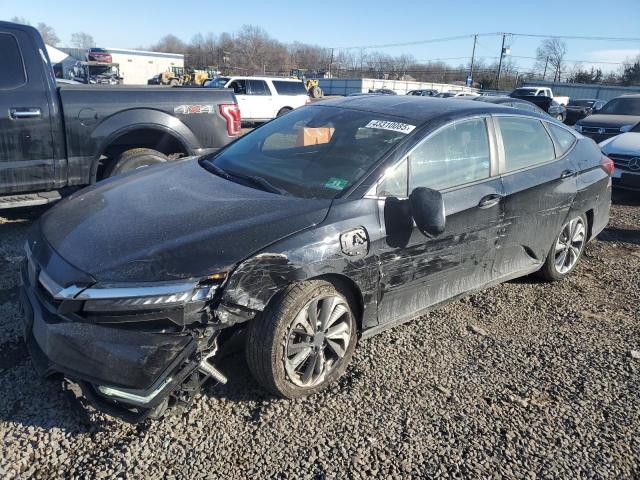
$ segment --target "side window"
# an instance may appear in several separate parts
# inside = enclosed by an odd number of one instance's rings
[[[229,86],[228,88],[232,88],[233,89],[235,94],[243,94],[243,95],[247,94],[246,84],[246,80],[234,80]]]
[[[265,81],[263,80],[249,80],[250,94],[253,95],[272,95]]]
[[[438,190],[486,178],[490,176],[490,157],[489,142],[486,123],[485,119],[475,119],[457,123],[445,128],[420,145],[409,155],[410,169],[409,190],[422,186]]]
[[[506,171],[512,171],[546,162],[555,159],[555,154],[553,144],[551,139],[540,121],[535,119],[514,117],[497,117],[496,119],[500,129],[504,146]]]
[[[404,160],[392,171],[387,172],[383,180],[379,183],[376,194],[380,197],[394,196],[395,197],[407,197],[408,195],[407,189],[408,181],[408,175],[407,160]]]
[[[557,157],[560,157],[566,153],[575,143],[576,139],[572,133],[563,128],[553,124],[547,123],[549,128],[559,147],[559,151],[557,153]]]
[[[12,35],[4,33],[0,33],[0,58],[2,65],[2,72],[0,75],[0,89],[10,89],[18,87],[26,83],[26,78],[24,65],[22,57],[16,38]]]

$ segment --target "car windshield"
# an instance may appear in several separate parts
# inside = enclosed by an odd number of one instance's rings
[[[207,82],[207,86],[209,87],[216,88],[224,88],[225,84],[229,81],[229,77],[217,77]]]
[[[611,100],[597,113],[601,114],[628,115],[640,115],[640,98],[628,98],[620,97]]]
[[[567,105],[569,106],[588,107],[592,107],[595,102],[595,100],[570,100]]]
[[[535,95],[536,89],[528,88],[517,88],[511,93],[514,95],[519,95],[523,96],[530,95]]]
[[[203,160],[203,166],[230,180],[296,197],[329,199],[335,197],[359,180],[391,149],[404,139],[416,127],[410,121],[382,114],[342,108],[315,105],[299,108],[264,125],[236,141],[218,155]]]

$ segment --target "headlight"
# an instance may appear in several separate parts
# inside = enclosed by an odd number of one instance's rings
[[[203,282],[163,283],[145,286],[121,286],[105,285],[89,288],[81,292],[75,299],[84,301],[83,311],[101,313],[164,309],[184,306],[191,303],[203,303],[212,299],[222,280],[207,279]]]
[[[581,133],[582,131],[582,126],[577,124],[573,126],[576,131]]]
[[[620,128],[620,132],[623,133],[629,132],[634,126],[634,124],[628,124],[630,125],[625,125],[621,127]]]

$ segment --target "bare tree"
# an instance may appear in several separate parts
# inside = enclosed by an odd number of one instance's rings
[[[93,37],[85,32],[76,32],[71,35],[71,44],[75,47],[81,49],[87,49],[93,47],[96,45]]]
[[[54,28],[45,23],[41,22],[37,24],[37,28],[41,35],[44,41],[44,43],[53,46],[57,46],[60,40],[56,33]]]
[[[29,21],[24,17],[17,16],[13,16],[10,21],[14,23],[16,23],[24,25],[31,25]]]
[[[540,70],[544,70],[546,65],[547,72],[554,72],[554,81],[560,81],[562,73],[565,69],[564,63],[567,51],[567,45],[565,41],[555,38],[550,38],[543,40],[543,41],[536,51],[537,66]]]
[[[149,48],[153,51],[184,54],[187,49],[187,44],[176,36],[172,34],[168,34],[161,38],[158,43]]]

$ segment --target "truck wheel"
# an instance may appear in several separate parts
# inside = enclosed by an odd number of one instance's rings
[[[321,98],[323,95],[323,93],[320,87],[316,86],[315,86],[310,89],[311,97],[314,98]]]
[[[314,394],[335,381],[343,374],[351,358],[356,345],[356,321],[353,314],[354,304],[349,294],[338,290],[333,284],[323,281],[309,281],[291,285],[274,299],[259,317],[253,320],[248,329],[246,348],[246,357],[249,368],[256,381],[272,393],[287,398],[295,398]]]
[[[293,110],[289,107],[283,107],[278,111],[277,116],[278,117],[290,112]]]
[[[148,166],[154,164],[166,162],[169,158],[162,153],[152,149],[144,148],[135,148],[126,151],[117,156],[105,172],[104,178],[113,176],[132,170]]]
[[[586,215],[580,215],[570,220],[564,224],[549,251],[545,262],[537,274],[548,281],[559,281],[573,271],[577,264],[584,250],[586,244],[588,227]]]
[[[177,79],[172,79],[171,81],[170,79],[169,85],[171,86],[175,86],[179,85],[179,80]]]

